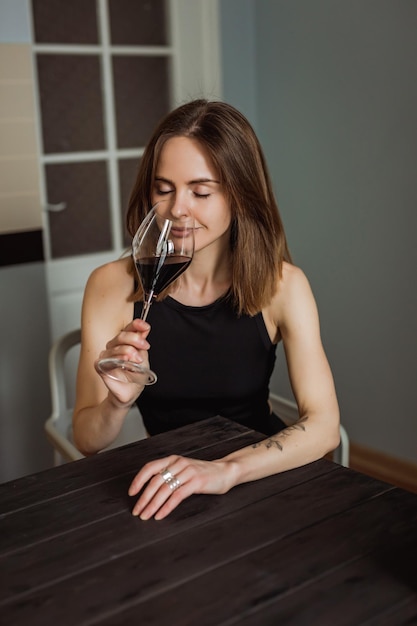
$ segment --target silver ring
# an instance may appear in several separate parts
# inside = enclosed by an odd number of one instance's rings
[[[173,480],[174,480],[175,477],[174,476],[167,467],[164,470],[160,472],[163,479],[166,483],[168,483]]]
[[[174,491],[180,487],[181,485],[181,483],[179,479],[177,478],[173,478],[175,479],[171,480],[167,483],[171,490]]]

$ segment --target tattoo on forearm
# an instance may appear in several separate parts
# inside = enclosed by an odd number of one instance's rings
[[[296,422],[286,428],[275,435],[263,441],[253,444],[252,447],[255,448],[262,446],[266,447],[267,449],[272,448],[276,448],[282,451],[283,449],[283,442],[287,437],[291,435],[292,431],[296,430],[300,430],[305,431],[305,423],[308,419],[307,415],[301,418]]]

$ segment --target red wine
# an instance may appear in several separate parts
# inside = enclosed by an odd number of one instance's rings
[[[162,256],[147,257],[140,259],[135,263],[140,277],[145,294],[155,296],[162,292],[167,287],[186,270],[191,261],[190,257],[178,255]]]

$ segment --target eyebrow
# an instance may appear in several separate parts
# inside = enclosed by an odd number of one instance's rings
[[[220,181],[219,181],[215,179],[206,178],[202,177],[203,178],[194,179],[188,182],[187,184],[191,185],[192,184],[198,184],[211,183],[220,184]],[[174,185],[173,181],[161,176],[156,176],[154,181],[160,181],[165,182],[173,186],[175,186]]]

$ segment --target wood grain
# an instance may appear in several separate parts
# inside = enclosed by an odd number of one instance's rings
[[[205,422],[2,485],[0,491],[0,609],[1,623],[32,626],[58,623],[62,626],[145,624],[149,626],[192,626],[306,624],[315,626],[371,623],[400,626],[395,617],[411,621],[416,614],[417,570],[411,557],[403,567],[400,562],[417,549],[417,496],[324,459],[269,478],[239,486],[222,496],[195,495],[187,499],[165,520],[144,522],[130,515],[134,499],[127,497],[127,488],[134,473],[149,459],[177,452],[205,459],[216,458],[234,449],[260,440],[263,436],[218,417]]]

